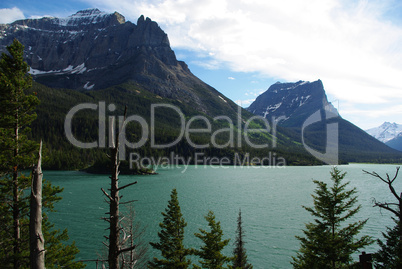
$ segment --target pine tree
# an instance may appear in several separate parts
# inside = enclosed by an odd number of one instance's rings
[[[248,263],[247,258],[246,250],[244,246],[245,245],[244,236],[243,224],[242,219],[241,210],[239,210],[239,213],[237,221],[237,226],[235,246],[233,253],[234,257],[233,264],[233,268],[236,269],[252,269],[253,267],[252,265]]]
[[[399,239],[400,230],[400,226],[399,222],[394,219],[396,225],[392,228],[387,228],[387,233],[382,233],[385,240],[385,242],[378,239],[377,242],[380,248],[378,252],[374,254],[374,260],[375,268],[382,269],[402,269],[402,260],[399,253],[402,253],[402,243]]]
[[[361,248],[370,244],[374,241],[366,235],[357,240],[356,237],[367,221],[367,220],[344,224],[360,210],[361,205],[355,206],[357,202],[356,189],[345,190],[349,182],[343,184],[342,181],[346,174],[334,167],[331,172],[331,178],[333,185],[329,188],[326,183],[314,180],[317,187],[315,191],[315,195],[312,195],[314,202],[314,207],[303,207],[315,217],[314,222],[306,224],[306,230],[303,230],[305,237],[295,237],[301,241],[301,247],[296,258],[294,256],[292,264],[296,268],[306,268],[310,269],[315,268],[319,269],[332,268],[340,268],[352,264],[352,259],[351,255]]]
[[[155,257],[148,265],[149,268],[161,268],[182,269],[189,268],[191,261],[186,257],[191,254],[190,250],[184,247],[184,229],[187,225],[181,212],[181,209],[179,205],[178,196],[176,189],[172,189],[171,198],[166,209],[162,214],[164,218],[162,223],[159,224],[161,231],[157,233],[160,241],[159,243],[149,243],[153,248],[160,251],[163,258],[159,259]]]
[[[214,213],[210,210],[204,218],[208,221],[209,231],[204,230],[200,228],[200,233],[195,233],[195,236],[203,241],[203,245],[202,245],[200,250],[193,250],[193,253],[201,258],[200,263],[202,267],[200,268],[219,269],[225,268],[224,266],[231,261],[231,258],[224,255],[222,252],[223,248],[228,245],[230,239],[222,240],[223,232],[220,225],[220,222],[216,222]],[[201,267],[195,266],[196,269]]]
[[[34,120],[36,116],[33,112],[34,108],[39,102],[35,96],[28,96],[24,94],[24,90],[31,87],[32,79],[27,73],[30,70],[27,64],[23,59],[23,47],[21,43],[14,39],[12,45],[8,46],[7,50],[9,54],[3,53],[0,62],[0,133],[1,137],[0,144],[1,153],[0,162],[0,171],[8,180],[12,184],[6,184],[12,191],[12,202],[11,202],[13,226],[13,238],[10,243],[13,245],[13,260],[14,268],[20,268],[21,246],[22,242],[21,237],[21,216],[25,213],[21,205],[22,190],[26,189],[29,185],[29,180],[20,177],[20,171],[33,164],[34,152],[37,148],[37,144],[28,140],[26,134],[30,131],[28,127],[30,123]]]
[[[3,268],[29,268],[29,196],[27,192],[31,185],[30,177],[23,174],[23,170],[31,167],[38,151],[38,144],[28,139],[27,135],[30,131],[29,125],[36,117],[34,110],[39,101],[35,95],[27,95],[23,92],[30,87],[32,79],[28,74],[29,67],[23,59],[24,46],[16,40],[7,48],[8,54],[3,53],[0,62],[0,183],[0,263]],[[51,227],[45,212],[43,218],[43,224],[45,240],[45,248],[47,252],[46,268],[51,268],[52,264],[58,263],[49,254],[48,248],[52,248],[63,254],[63,250],[71,247],[62,244],[56,230],[44,230]],[[53,186],[49,183],[45,182],[43,186],[43,205],[48,211],[53,209],[53,203],[61,199],[56,195],[63,190]],[[76,263],[72,268],[83,268],[82,263]],[[73,252],[79,252],[74,247]],[[68,239],[65,234],[64,239]]]

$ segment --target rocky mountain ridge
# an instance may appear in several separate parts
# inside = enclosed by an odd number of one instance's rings
[[[236,105],[217,91],[194,76],[185,63],[177,60],[174,52],[171,48],[167,34],[151,19],[141,16],[135,24],[125,20],[124,16],[116,12],[108,14],[96,9],[82,10],[66,18],[48,18],[20,20],[10,24],[0,25],[0,51],[5,51],[5,47],[16,37],[25,47],[26,59],[31,68],[31,73],[35,81],[53,88],[64,88],[82,90],[97,90],[124,83],[129,82],[162,97],[176,99],[194,106],[198,111],[212,115],[216,105],[235,111]]]
[[[267,91],[258,96],[254,102],[246,109],[255,115],[259,115],[269,120],[281,118],[280,124],[287,127],[301,127],[304,120],[315,112],[325,107],[336,115],[338,113],[331,103],[328,102],[321,79],[313,82],[305,81],[300,81],[293,83],[282,83],[278,82],[270,86]]]
[[[329,145],[338,150],[340,159],[350,162],[362,161],[369,156],[380,161],[388,154],[393,154],[398,155],[399,153],[374,138],[356,126],[342,118],[332,104],[328,100],[321,79],[313,82],[300,81],[293,83],[276,83],[269,87],[267,91],[258,96],[248,109],[249,112],[265,117],[266,119],[276,121],[279,126],[285,127],[295,132],[295,139],[321,153],[325,153]],[[329,135],[337,136],[336,141],[328,141]],[[331,125],[336,135],[328,133]]]
[[[202,113],[212,117],[219,116],[230,117],[240,135],[246,119],[252,117],[251,113],[242,110],[232,101],[193,75],[185,63],[177,60],[174,52],[171,48],[167,34],[152,20],[141,15],[136,24],[127,21],[120,13],[107,14],[96,9],[91,9],[78,12],[66,18],[47,18],[17,21],[11,24],[0,25],[0,52],[16,38],[25,46],[26,60],[31,67],[31,73],[37,85],[35,90],[45,103],[38,114],[41,121],[33,130],[42,137],[55,131],[46,129],[49,122],[53,122],[52,126],[63,126],[61,122],[70,108],[78,103],[106,101],[113,102],[120,107],[129,106],[132,113],[147,117],[152,104],[163,102],[180,107],[187,118]],[[304,151],[302,137],[303,133],[302,126],[308,118],[318,112],[322,115],[327,112],[336,117],[341,135],[339,139],[341,158],[346,161],[369,161],[381,159],[393,160],[402,157],[352,124],[340,118],[335,109],[327,100],[322,82],[319,80],[314,82],[278,83],[274,84],[249,107],[249,111],[272,120],[281,118],[277,135],[279,148],[275,149],[284,153],[295,163],[305,162],[309,158]],[[161,113],[156,137],[165,143],[167,132],[173,140],[181,125],[171,113]],[[325,120],[318,124],[312,125],[307,131],[307,143],[319,150],[325,150]],[[95,116],[87,114],[83,119],[77,134],[91,142],[97,136]],[[64,148],[58,148],[64,138],[64,129],[58,128],[59,134],[47,137],[63,158],[58,159],[60,164],[65,161],[63,152],[69,147],[67,141]],[[195,150],[185,143],[175,148],[189,157]],[[253,136],[256,141],[274,141],[271,135]],[[211,154],[221,154],[225,156],[233,150],[229,148],[217,153],[216,149],[209,149]],[[227,128],[227,124],[217,121],[215,128]],[[224,140],[229,134],[222,133],[220,139]],[[136,136],[139,128],[134,128],[132,134]],[[199,135],[200,142],[209,137]],[[238,117],[238,110],[242,111],[242,119]],[[259,151],[261,157],[267,152]]]
[[[402,133],[399,133],[397,136],[390,140],[386,142],[386,145],[399,151],[402,151]]]

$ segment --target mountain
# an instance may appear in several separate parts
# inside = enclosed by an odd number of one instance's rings
[[[384,122],[381,126],[373,128],[366,130],[366,132],[380,141],[385,143],[395,138],[402,133],[402,125],[396,123]]]
[[[313,82],[299,81],[295,83],[282,83],[278,82],[271,86],[270,86],[268,90],[260,95],[256,99],[247,109],[251,113],[262,116],[270,120],[282,118],[279,123],[281,125],[285,127],[301,127],[305,120],[316,111],[328,106],[332,111],[336,113],[335,108],[328,102],[321,80]]]
[[[37,110],[38,118],[32,125],[32,137],[37,140],[43,139],[47,149],[49,167],[59,169],[73,169],[85,167],[97,160],[102,159],[107,148],[108,136],[100,142],[101,127],[111,126],[109,119],[123,114],[126,105],[132,121],[126,128],[128,146],[148,134],[145,145],[135,151],[142,156],[163,157],[174,153],[195,163],[196,153],[202,153],[206,158],[200,161],[208,162],[212,157],[225,158],[232,164],[238,155],[256,157],[269,165],[274,158],[283,157],[288,164],[322,164],[321,160],[309,155],[302,143],[301,128],[310,115],[325,108],[328,113],[337,114],[335,109],[327,100],[321,81],[314,82],[278,83],[272,86],[249,107],[250,111],[268,117],[274,124],[273,117],[281,117],[278,128],[271,128],[271,132],[254,133],[245,130],[264,128],[264,121],[254,120],[250,125],[247,121],[254,115],[241,108],[219,92],[196,77],[184,62],[178,61],[174,52],[171,48],[167,34],[152,20],[141,15],[136,24],[128,21],[119,13],[104,13],[97,9],[87,9],[65,18],[48,18],[20,20],[13,23],[0,25],[0,51],[4,51],[15,37],[25,46],[25,58],[31,68],[34,84],[30,92],[37,94],[41,102]],[[339,118],[342,160],[355,161],[393,161],[402,155],[391,155],[395,152],[376,140],[353,125]],[[71,145],[66,136],[64,122],[71,108],[87,103],[94,104],[98,111],[87,108],[76,114],[71,124],[73,136],[84,143],[97,142],[101,149],[80,149]],[[325,121],[320,124],[310,124],[305,130],[306,144],[320,150],[325,149]],[[151,106],[163,104],[178,108],[183,114],[166,107],[152,114]],[[162,149],[153,146],[152,142],[165,145],[174,142],[172,147]],[[177,142],[176,137],[183,135],[183,130],[188,130],[185,137]],[[101,103],[104,107],[105,115],[101,115]],[[193,143],[207,147],[195,148]],[[104,125],[100,124],[101,117],[105,119]],[[135,121],[140,117],[145,121]],[[192,132],[195,128],[202,131]],[[265,145],[260,148],[253,145]]]
[[[397,136],[390,140],[386,142],[386,145],[399,151],[402,151],[402,133],[399,133]]]
[[[25,46],[25,58],[31,68],[34,83],[29,92],[36,94],[41,102],[37,109],[38,118],[32,124],[32,138],[38,140],[43,139],[46,147],[47,161],[44,165],[48,169],[74,169],[87,167],[97,161],[103,163],[109,140],[107,131],[102,144],[100,140],[100,128],[112,125],[108,119],[123,115],[125,106],[127,106],[127,115],[143,119],[142,123],[132,120],[126,127],[127,141],[131,144],[141,140],[144,134],[148,134],[146,143],[133,152],[144,157],[159,158],[169,156],[173,153],[195,164],[197,153],[206,158],[200,162],[208,162],[208,158],[226,158],[227,162],[233,163],[236,156],[248,156],[260,158],[266,164],[272,160],[266,156],[283,157],[287,164],[320,164],[321,162],[306,153],[302,146],[280,130],[275,133],[277,137],[270,134],[245,134],[245,124],[253,115],[196,77],[189,69],[185,63],[177,60],[174,52],[170,47],[168,36],[155,22],[148,18],[141,16],[135,24],[128,21],[119,13],[107,14],[95,8],[78,12],[66,18],[48,18],[20,20],[13,23],[0,25],[0,51],[4,51],[15,37]],[[72,108],[82,104],[94,104],[96,109],[84,109],[75,114],[71,124],[72,134],[77,140],[84,143],[97,142],[100,148],[85,149],[74,147],[66,137],[65,122],[66,116]],[[180,109],[182,116],[167,106],[151,114],[151,106],[163,104]],[[259,149],[249,145],[249,141],[259,144],[270,145],[269,149]],[[178,141],[176,140],[187,127],[189,135]],[[173,147],[157,148],[152,143],[157,145],[173,143]],[[263,123],[256,121],[251,125],[257,129],[263,127]],[[193,143],[207,147],[194,148]],[[100,114],[103,103],[105,115]],[[103,126],[100,122],[101,117],[106,120]],[[200,128],[201,132],[191,131]]]
[[[266,119],[276,121],[279,126],[282,126],[294,132],[293,138],[301,143],[304,139],[306,145],[322,153],[326,151],[327,143],[327,128],[330,126],[335,126],[338,133],[338,139],[337,141],[341,160],[349,162],[366,161],[372,161],[381,162],[385,160],[392,160],[402,157],[399,153],[372,137],[356,126],[342,118],[332,104],[328,102],[322,81],[318,80],[313,82],[300,81],[293,83],[277,83],[269,87],[267,91],[261,94],[247,109],[251,113],[265,117]]]
[[[159,96],[177,100],[191,105],[201,112],[211,115],[224,112],[233,113],[238,108],[234,103],[214,89],[200,80],[192,74],[185,63],[177,60],[174,52],[171,48],[167,34],[151,19],[141,16],[135,24],[125,20],[124,16],[116,12],[111,14],[104,13],[97,9],[87,9],[65,18],[48,18],[20,20],[10,24],[0,25],[0,51],[5,51],[5,47],[10,44],[15,37],[25,46],[26,53],[25,58],[31,68],[31,73],[35,81],[51,88],[64,88],[80,90],[98,90],[128,82],[152,93]]]
[[[399,151],[402,151],[402,125],[396,123],[384,122],[383,124],[378,127],[373,128],[366,130],[366,132],[375,138],[384,143],[390,147]]]

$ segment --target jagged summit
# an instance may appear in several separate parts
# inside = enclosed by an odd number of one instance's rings
[[[367,133],[379,140],[385,143],[395,138],[399,135],[402,134],[402,125],[400,124],[388,122],[384,122],[381,126],[373,128],[366,130]]]
[[[130,22],[126,22],[124,16],[116,12],[112,13],[105,13],[96,8],[83,10],[65,18],[52,18],[48,17],[39,19],[20,20],[10,24],[0,26],[0,52],[16,38],[25,46],[27,63],[31,66],[31,73],[37,81],[51,87],[81,89],[89,89],[104,88],[117,83],[121,83],[128,79],[132,79],[140,73],[153,73],[148,68],[157,68],[153,65],[147,64],[143,60],[157,59],[166,65],[178,65],[175,55],[171,49],[167,35],[160,28],[157,23],[148,18],[139,17],[137,25]],[[47,77],[57,75],[50,80]]]
[[[146,20],[144,16],[145,15],[141,15],[138,19],[137,21],[137,25],[139,25],[145,22],[145,21],[150,22],[151,22],[151,19],[148,17],[146,17]]]
[[[87,24],[94,24],[101,23],[108,19],[109,16],[112,19],[116,19],[116,22],[121,24],[125,22],[125,17],[120,14],[116,12],[112,14],[110,14],[103,12],[96,8],[88,9],[80,11],[66,18],[54,18],[54,23],[58,24],[61,26],[79,26]]]
[[[174,52],[171,48],[167,34],[161,29],[157,23],[143,16],[138,17],[137,24],[127,21],[120,13],[106,13],[96,9],[86,9],[65,18],[43,18],[17,21],[11,24],[0,25],[0,52],[16,38],[25,46],[25,58],[31,69],[30,73],[37,82],[53,88],[64,88],[82,90],[98,90],[126,83],[131,83],[142,89],[162,97],[174,99],[189,104],[194,108],[205,113],[213,111],[219,111],[218,107],[223,106],[231,110],[236,106],[233,102],[229,103],[220,99],[221,94],[192,74],[185,63],[177,60]]]
[[[125,17],[117,12],[111,13],[102,12],[98,9],[94,8],[95,9],[88,9],[80,11],[70,16],[64,18],[50,17],[45,17],[37,19],[30,19],[18,20],[10,24],[6,24],[0,25],[0,38],[4,38],[7,37],[3,34],[7,34],[7,30],[15,32],[25,28],[26,29],[41,31],[55,31],[60,30],[60,27],[64,27],[63,30],[76,30],[85,25],[89,26],[90,25],[100,28],[103,28],[112,25],[121,24],[125,24]]]
[[[292,127],[300,126],[307,117],[316,111],[327,106],[336,113],[336,109],[328,102],[322,81],[318,80],[313,82],[305,81],[300,80],[300,81],[293,83],[282,83],[278,82],[270,86],[267,91],[260,95],[250,106],[247,110],[254,114],[263,116],[268,119],[283,117],[282,124]]]
[[[107,13],[105,12],[100,11],[98,8],[90,8],[88,9],[82,10],[68,17],[92,17],[102,15],[107,15]]]

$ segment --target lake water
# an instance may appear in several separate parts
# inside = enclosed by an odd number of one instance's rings
[[[246,248],[249,261],[256,268],[291,268],[291,258],[299,248],[299,242],[294,235],[301,235],[306,222],[312,221],[312,217],[301,205],[312,206],[312,194],[315,188],[314,179],[330,182],[330,166],[269,168],[257,167],[223,167],[219,168],[190,166],[186,171],[184,168],[158,169],[158,175],[146,176],[120,176],[120,186],[138,180],[137,184],[122,191],[122,202],[135,199],[136,218],[146,230],[143,240],[157,242],[158,225],[162,220],[161,212],[165,210],[173,188],[177,189],[182,212],[187,223],[185,243],[187,247],[197,247],[200,241],[193,235],[200,228],[208,228],[204,216],[210,210],[214,211],[217,220],[221,222],[225,238],[232,238],[225,250],[229,255],[233,248],[238,212],[241,208],[246,239]],[[59,186],[64,187],[63,200],[56,205],[58,213],[52,213],[51,218],[58,228],[68,228],[70,237],[81,250],[78,259],[96,259],[103,248],[103,236],[108,234],[106,221],[101,220],[108,208],[100,188],[107,188],[110,181],[108,175],[93,175],[80,172],[44,171],[44,178]],[[361,235],[367,234],[379,239],[386,226],[394,226],[389,213],[373,207],[373,197],[379,201],[394,201],[386,184],[375,178],[363,173],[362,169],[378,172],[381,176],[388,172],[393,177],[396,165],[351,164],[338,167],[347,174],[346,179],[351,182],[350,187],[356,187],[362,208],[357,218],[362,219],[370,218]],[[396,190],[402,191],[402,174],[395,182]],[[375,252],[377,245],[365,248],[365,252]],[[159,254],[149,247],[148,255],[152,257]],[[95,268],[95,263],[88,264],[88,268]]]

